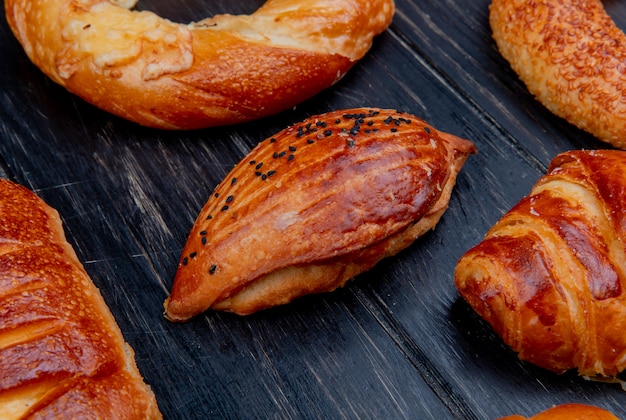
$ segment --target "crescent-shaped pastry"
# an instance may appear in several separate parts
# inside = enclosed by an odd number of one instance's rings
[[[236,16],[224,14],[185,25],[171,22],[148,11],[133,11],[134,0],[4,0],[7,21],[31,61],[54,81],[85,100],[106,111],[146,126],[168,129],[193,129],[252,120],[290,108],[337,82],[371,47],[373,38],[388,27],[395,11],[393,0],[269,0],[253,14]]]
[[[133,350],[125,343],[121,332],[99,291],[88,276],[70,244],[66,240],[58,213],[46,204],[30,190],[0,178],[0,419],[46,418],[69,419],[99,418],[122,419],[161,419],[154,395],[136,367]]]
[[[261,143],[232,170],[217,188],[200,213],[184,248],[171,293],[165,303],[166,316],[171,320],[184,321],[210,308],[244,314],[286,303],[305,294],[331,291],[341,286],[349,279],[370,268],[383,258],[397,253],[435,225],[447,207],[456,176],[469,154],[476,150],[471,142],[436,130],[415,116],[394,111],[367,108],[338,111],[312,117],[283,131]]]
[[[594,151],[572,151],[561,154],[552,161],[547,174],[536,183],[531,192],[498,221],[488,232],[483,241],[468,251],[458,262],[455,273],[455,283],[461,295],[522,359],[558,373],[576,368],[582,376],[611,379],[626,368],[626,233],[626,151],[598,150]]]
[[[531,93],[553,113],[602,140],[618,148],[626,149],[626,36],[606,13],[600,0],[493,0],[490,9],[490,22],[494,38],[503,57],[507,60]]]

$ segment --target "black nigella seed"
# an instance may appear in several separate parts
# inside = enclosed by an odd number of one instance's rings
[[[216,198],[220,197],[219,196],[219,193],[215,193],[214,196]]]
[[[207,238],[206,237],[202,237],[201,240],[202,245],[206,245],[207,241]]]
[[[367,134],[371,133],[371,130],[369,129],[367,129],[363,131]]]
[[[383,122],[386,124],[388,124],[392,122],[393,120],[394,119],[390,116],[388,116]]]
[[[429,134],[431,133],[431,131],[429,127],[424,127],[424,131]]]
[[[227,203],[229,203],[233,201],[234,197],[235,196],[231,195],[227,197],[226,202]]]
[[[261,163],[257,164],[255,168],[258,169],[260,169],[263,165],[262,161]]]
[[[214,274],[217,268],[218,267],[214,264],[213,266],[212,264],[209,270],[209,274]]]
[[[307,142],[307,144],[313,144],[314,142],[314,140],[312,139],[308,139]]]
[[[231,182],[231,185],[233,185],[237,182],[237,178],[233,178]]]
[[[267,172],[267,176],[274,176],[272,175],[276,174],[276,171],[275,170],[271,170]]]
[[[372,120],[368,121],[367,124],[368,126],[372,126],[374,123],[374,121]]]
[[[279,156],[280,155],[276,152],[275,153],[274,151],[273,158],[278,158]]]
[[[229,208],[230,207],[226,205],[222,207],[221,211],[227,211]]]
[[[296,147],[292,146],[289,146],[289,150],[293,152],[295,152],[297,150]]]
[[[267,179],[267,175],[266,174],[262,174],[261,178],[262,180],[266,180]]]
[[[189,258],[185,257],[182,262],[182,263],[185,267],[188,263],[188,259]]]
[[[292,154],[291,153],[288,157],[288,161],[289,161],[293,160],[295,156]]]
[[[349,140],[348,142],[348,146],[351,148],[354,147],[354,140]]]
[[[258,171],[256,171],[255,174],[255,176],[261,176],[262,174],[262,172]]]
[[[327,130],[322,134],[327,137],[332,135],[332,131],[331,130]]]
[[[336,119],[335,122],[335,124],[337,124],[341,123],[341,120],[340,119]]]
[[[207,220],[209,220],[213,218],[213,216],[212,215],[208,215],[206,219]]]
[[[271,138],[270,141],[272,143],[276,142],[276,138]]]
[[[198,252],[194,252],[190,253],[189,257],[193,259],[194,258],[196,257],[197,253]]]
[[[256,160],[252,160],[248,163],[251,165],[252,165],[256,164]]]
[[[396,128],[391,128],[391,132],[395,132],[393,133],[397,132],[397,129]]]
[[[319,127],[323,127],[322,128],[326,127],[326,122],[322,121],[318,121],[317,123],[316,121],[316,125]]]
[[[283,151],[279,153],[279,157],[284,157],[286,155],[286,151]]]
[[[207,231],[205,230],[204,230],[200,232],[200,235],[204,236],[202,235],[207,235]]]

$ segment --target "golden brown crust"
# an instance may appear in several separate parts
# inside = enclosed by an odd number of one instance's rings
[[[576,368],[581,375],[613,377],[626,368],[626,336],[622,333],[626,327],[626,184],[626,151],[572,151],[557,156],[551,164],[548,173],[537,182],[530,194],[519,202],[490,229],[482,242],[467,252],[457,264],[454,280],[461,295],[523,359],[555,372]]]
[[[192,129],[245,121],[269,115],[290,108],[338,81],[369,49],[375,36],[387,28],[395,11],[393,0],[317,0],[311,1],[269,0],[253,15],[220,15],[186,25],[174,23],[146,11],[131,11],[109,0],[5,0],[5,7],[8,23],[30,59],[53,80],[89,102],[109,112],[143,125],[167,129]]]
[[[572,403],[568,404],[564,404],[552,407],[541,412],[533,416],[527,418],[520,415],[514,415],[501,418],[500,420],[618,420],[617,417],[607,410],[597,407],[584,404],[579,404]]]
[[[356,275],[370,268],[382,258],[395,254],[435,225],[446,208],[457,174],[469,154],[475,151],[473,143],[438,131],[416,117],[394,111],[367,108],[338,111],[312,117],[262,142],[231,171],[207,202],[192,229],[184,249],[171,293],[165,304],[166,316],[172,320],[183,321],[209,308],[245,314],[290,301],[305,294],[334,290]]]
[[[626,37],[606,13],[600,0],[493,0],[490,9],[490,22],[496,42],[500,51],[527,86],[530,92],[552,112],[580,128],[589,132],[601,140],[619,148],[626,148],[626,91],[624,58],[626,54]]]
[[[19,418],[33,415],[46,416],[63,413],[64,418],[82,417],[87,414],[105,417],[144,418],[160,418],[160,414],[153,394],[136,368],[132,351],[124,341],[120,330],[99,292],[79,262],[70,244],[66,241],[58,213],[29,190],[6,180],[0,180],[0,373],[0,418]]]

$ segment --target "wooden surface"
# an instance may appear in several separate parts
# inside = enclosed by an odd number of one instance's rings
[[[191,132],[164,132],[139,127],[93,108],[47,79],[26,57],[2,18],[0,22],[1,91],[0,102],[0,175],[31,188],[61,213],[68,237],[113,312],[125,336],[135,350],[140,370],[153,388],[166,419],[223,418],[334,418],[492,419],[514,413],[529,415],[555,404],[573,402],[596,404],[626,419],[626,392],[616,385],[592,383],[569,373],[559,376],[520,361],[459,297],[451,280],[455,262],[507,210],[528,192],[555,154],[569,149],[606,147],[594,139],[556,118],[534,100],[495,49],[488,25],[488,0],[397,0],[397,15],[388,31],[376,39],[373,49],[339,84],[290,111],[250,124]],[[171,324],[162,317],[162,303],[168,293],[188,231],[213,188],[256,143],[307,116],[331,110],[362,106],[395,108],[418,115],[440,129],[474,141],[480,153],[471,157],[461,172],[448,209],[438,226],[407,250],[383,262],[336,293],[306,297],[294,303],[247,317],[209,312],[185,324]],[[138,5],[181,23],[221,12],[250,13],[263,1],[152,0]],[[615,0],[604,3],[618,23],[626,21],[626,7]]]

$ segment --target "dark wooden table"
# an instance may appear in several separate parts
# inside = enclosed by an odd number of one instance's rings
[[[459,297],[451,280],[456,261],[507,210],[529,191],[556,153],[571,149],[608,147],[552,115],[533,99],[496,50],[488,26],[488,0],[397,0],[397,13],[389,30],[375,40],[374,48],[339,84],[290,111],[252,123],[194,132],[165,132],[143,128],[97,110],[48,80],[26,57],[2,18],[1,24],[0,175],[31,188],[61,213],[68,237],[113,312],[128,342],[135,348],[138,366],[155,393],[166,419],[223,418],[449,418],[490,419],[514,413],[529,415],[555,404],[573,402],[596,404],[626,419],[626,393],[617,385],[591,383],[570,372],[559,376],[520,361]],[[162,303],[170,289],[182,247],[195,217],[217,183],[258,142],[309,115],[358,106],[394,108],[416,114],[438,128],[475,141],[479,152],[470,158],[460,174],[449,207],[438,226],[404,252],[385,261],[335,293],[307,297],[289,305],[245,317],[209,312],[185,324],[172,324],[162,317]],[[263,1],[142,1],[138,6],[182,23],[220,12],[252,13]],[[612,0],[604,3],[618,23],[626,22],[626,6]]]

